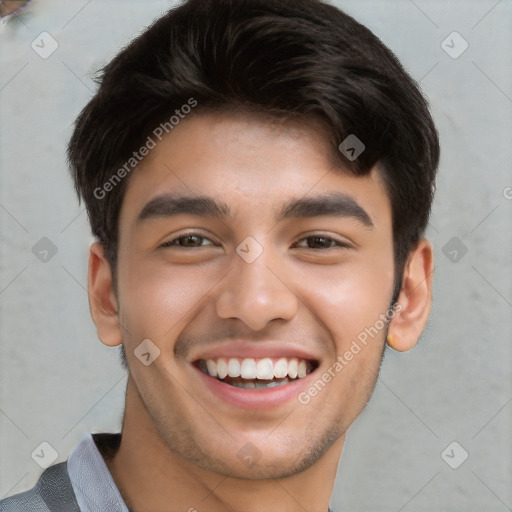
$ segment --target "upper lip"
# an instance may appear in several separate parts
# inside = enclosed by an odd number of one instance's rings
[[[187,358],[189,362],[195,362],[199,360],[214,359],[223,358],[227,359],[232,358],[254,358],[258,359],[267,357],[272,358],[278,358],[282,357],[289,358],[296,358],[314,361],[319,361],[319,356],[300,345],[293,342],[271,341],[267,341],[249,342],[241,340],[237,341],[229,341],[217,343],[213,343],[207,347],[192,349]]]

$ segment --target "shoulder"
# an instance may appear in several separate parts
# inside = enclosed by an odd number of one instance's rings
[[[71,484],[67,470],[67,462],[62,462],[46,469],[43,473],[34,487],[28,491],[12,496],[0,501],[0,512],[48,512],[65,510],[68,512],[80,512]]]
[[[32,489],[4,499],[5,500],[0,501],[0,512],[19,512],[23,511],[32,512],[49,512],[49,510],[37,489],[37,485],[32,488]]]

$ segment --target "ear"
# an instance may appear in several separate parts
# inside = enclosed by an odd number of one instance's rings
[[[104,249],[102,243],[96,242],[90,246],[89,261],[88,284],[89,304],[91,315],[96,326],[99,339],[106,345],[111,346],[116,346],[122,343],[122,335],[118,319],[118,311],[117,300],[114,293],[111,266],[104,254]]]
[[[423,238],[418,243],[416,247],[409,257],[404,269],[403,283],[398,300],[399,307],[395,309],[396,313],[390,323],[388,341],[389,346],[398,351],[405,351],[414,347],[427,323],[431,309],[433,268],[434,259],[432,246],[429,241]]]

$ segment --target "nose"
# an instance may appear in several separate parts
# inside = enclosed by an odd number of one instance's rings
[[[276,258],[265,250],[255,261],[249,263],[236,254],[234,258],[233,267],[224,280],[219,284],[216,302],[216,311],[219,317],[226,319],[239,319],[254,331],[258,331],[266,327],[273,320],[291,320],[296,315],[299,303],[298,299],[286,282],[284,272],[277,270],[283,266],[277,264]]]

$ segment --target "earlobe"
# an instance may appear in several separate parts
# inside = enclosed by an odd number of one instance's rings
[[[429,241],[423,238],[418,243],[415,249],[411,253],[405,266],[403,284],[398,300],[397,312],[390,323],[389,332],[387,341],[389,346],[398,351],[405,351],[414,347],[419,339],[427,323],[431,308],[432,296],[433,256],[433,250]]]
[[[90,312],[97,329],[98,337],[105,345],[112,346],[116,346],[122,343],[122,335],[118,319],[118,309],[117,300],[113,288],[113,283],[111,266],[104,254],[104,248],[100,242],[96,242],[91,245],[89,256],[88,288]]]

